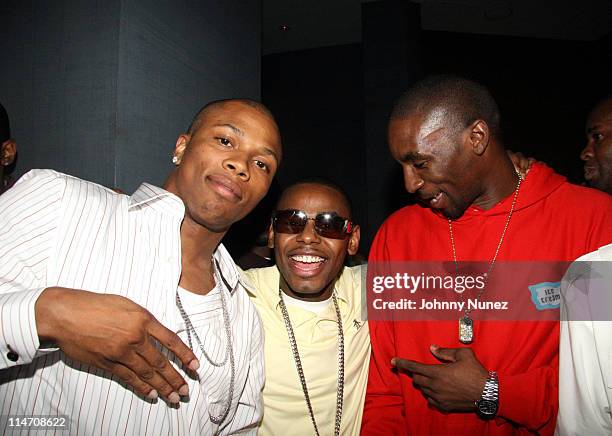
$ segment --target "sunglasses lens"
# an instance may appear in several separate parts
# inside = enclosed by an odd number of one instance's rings
[[[307,217],[299,213],[299,211],[289,210],[276,211],[273,227],[276,232],[290,234],[296,234],[302,232],[306,225],[307,221]]]
[[[326,213],[317,215],[315,225],[316,230],[321,236],[334,239],[343,239],[348,235],[345,231],[345,219],[337,215]]]
[[[320,213],[314,218],[315,222],[315,229],[318,234],[323,237],[335,239],[343,239],[347,237],[347,228],[350,229],[350,221],[333,213]],[[306,225],[309,219],[306,213],[298,210],[289,209],[275,212],[273,223],[273,228],[275,232],[287,234],[297,234],[303,232]]]

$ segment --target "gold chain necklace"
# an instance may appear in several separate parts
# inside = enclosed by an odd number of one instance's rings
[[[472,309],[465,308],[463,316],[459,320],[459,341],[465,344],[471,344],[474,340],[474,322],[470,315]],[[518,180],[510,210],[498,244],[487,273],[485,277],[485,285],[492,271],[502,244],[511,219],[517,199],[522,180],[520,173],[516,172]],[[448,219],[451,244],[454,262],[456,268],[456,272],[458,275],[459,267],[457,258],[452,226],[452,219]],[[480,299],[485,289],[484,285],[475,299]]]
[[[289,316],[289,314],[282,295],[282,292],[279,288],[279,293],[280,305],[293,355],[308,411],[314,428],[315,434],[319,436],[319,431],[316,422],[312,406],[298,349],[297,344]],[[332,295],[333,302],[337,318],[338,330],[338,378],[334,435],[338,436],[340,432],[343,404],[344,378],[344,338],[341,315],[335,292]]]

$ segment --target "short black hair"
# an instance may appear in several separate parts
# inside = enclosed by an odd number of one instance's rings
[[[466,127],[476,120],[481,119],[486,122],[491,132],[495,136],[499,134],[500,116],[498,106],[488,89],[484,86],[472,80],[457,75],[445,74],[430,76],[416,83],[403,94],[396,102],[391,113],[390,119],[404,119],[412,115],[416,112],[427,113],[433,109],[439,107],[450,110],[455,122],[459,123],[462,127]]]
[[[321,177],[313,176],[312,177],[302,178],[286,187],[281,194],[277,203],[277,207],[274,209],[278,209],[278,205],[282,200],[286,192],[290,189],[300,185],[311,184],[324,186],[338,192],[343,199],[348,210],[349,214],[348,218],[352,220],[352,204],[350,198],[344,189],[339,185],[327,179]]]
[[[0,102],[0,144],[11,138],[10,125],[8,114],[4,107]]]
[[[257,110],[271,118],[276,125],[276,120],[272,113],[263,103],[247,98],[231,98],[229,99],[223,99],[211,101],[198,110],[188,128],[186,133],[190,134],[194,133],[199,127],[203,118],[209,110],[223,105],[230,102],[237,102],[245,104]]]

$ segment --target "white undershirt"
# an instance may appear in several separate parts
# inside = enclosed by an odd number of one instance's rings
[[[219,296],[219,289],[216,284],[207,294],[197,294],[186,289],[178,285],[178,292],[186,312],[189,314],[195,313],[194,306],[205,305],[211,301],[215,301]]]
[[[288,295],[285,293],[283,293],[283,299],[286,304],[290,306],[298,307],[305,310],[310,311],[314,313],[319,314],[325,310],[330,304],[332,300],[331,295],[328,299],[321,301],[308,301],[297,299]]]

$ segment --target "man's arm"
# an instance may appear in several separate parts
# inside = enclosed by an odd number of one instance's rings
[[[58,223],[65,218],[62,206],[70,192],[66,176],[47,170],[37,170],[27,174],[10,190],[0,196],[0,315],[0,369],[29,363],[41,353],[41,341],[57,344],[68,357],[109,371],[133,386],[138,393],[154,398],[159,394],[173,402],[179,402],[179,394],[187,394],[185,381],[154,346],[155,339],[175,354],[189,369],[199,366],[194,354],[175,334],[164,327],[147,311],[124,297],[87,292],[82,290],[51,287],[47,286],[47,266],[51,261],[54,246],[58,238]]]
[[[541,431],[545,428],[550,429],[550,434],[554,429],[558,408],[558,355],[550,366],[538,368],[532,371],[520,374],[508,375],[503,373],[499,374],[500,393],[503,392],[503,403],[501,400],[498,416],[516,423],[532,431]],[[556,338],[558,339],[558,324]]]
[[[394,353],[392,323],[385,321],[370,321],[369,325],[372,344],[372,350],[361,432],[364,436],[375,435],[407,435],[404,410],[404,400],[398,374],[393,369],[391,362]]]
[[[403,393],[398,374],[394,370],[391,364],[391,360],[395,355],[395,344],[392,321],[379,321],[369,320],[369,326],[372,349],[362,424],[362,435],[402,435],[407,433],[405,421]],[[390,255],[386,246],[387,234],[384,224],[377,234],[370,251],[369,260],[368,275],[378,274],[386,269],[386,262],[390,261]],[[371,289],[366,289],[368,302],[371,296]],[[365,283],[370,284],[370,278]]]
[[[40,344],[36,328],[35,311],[35,303],[46,287],[47,267],[57,233],[57,228],[61,218],[61,206],[66,184],[55,172],[35,170],[22,177],[14,187],[0,196],[0,355],[0,369],[32,362],[35,357],[45,353],[39,350]]]
[[[514,166],[516,171],[520,173],[523,179],[525,178],[530,169],[533,164],[537,162],[536,158],[528,157],[524,156],[521,152],[514,152],[510,150],[506,150],[507,153]]]
[[[480,363],[471,348],[441,348],[432,345],[431,350],[432,354],[444,363],[440,364],[426,364],[398,358],[394,360],[394,365],[411,376],[416,387],[420,389],[430,404],[444,412],[475,412],[475,401],[481,398],[488,372]],[[558,386],[558,360],[556,355],[549,366],[539,368],[520,374],[499,373],[499,409],[496,419],[505,419],[534,432],[538,432],[547,429],[552,433],[557,412]],[[558,341],[558,323],[551,334],[551,342]]]
[[[51,287],[44,290],[40,295],[35,306],[36,330],[41,341],[56,344],[69,357],[77,361],[109,371],[134,388],[137,393],[155,400],[159,395],[173,403],[179,403],[181,395],[188,395],[188,389],[184,379],[155,346],[155,340],[176,355],[186,368],[196,370],[199,366],[194,354],[180,339],[176,334],[165,327],[145,309],[128,299],[119,295],[101,294],[80,290],[56,287]]]

